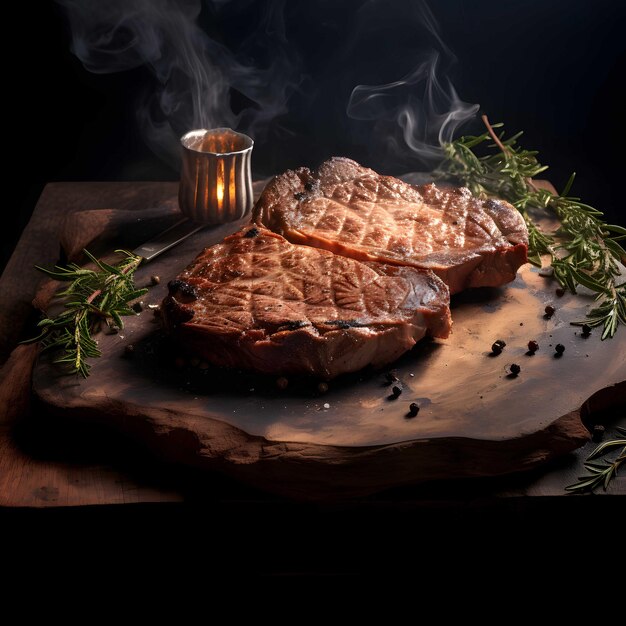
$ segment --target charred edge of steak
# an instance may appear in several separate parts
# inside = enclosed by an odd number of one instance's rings
[[[491,198],[484,201],[484,205],[488,208],[493,210],[497,210],[498,209],[502,210],[506,208],[506,205],[502,202],[496,199]]]
[[[314,178],[314,179],[309,178],[303,185],[305,191],[297,191],[293,194],[295,199],[299,202],[309,199],[311,199],[321,194],[320,187],[320,183],[319,179]]]
[[[254,238],[258,236],[260,232],[258,228],[254,227],[253,227],[247,231],[243,236],[246,238]]]
[[[182,303],[189,303],[197,300],[198,296],[196,289],[188,283],[180,279],[176,279],[168,282],[168,290],[171,296]]]
[[[306,321],[289,321],[282,324],[278,327],[278,331],[294,331],[307,326],[311,325],[311,323]]]
[[[368,325],[356,320],[329,320],[324,322],[325,325],[334,326],[340,329],[358,328],[366,326]]]

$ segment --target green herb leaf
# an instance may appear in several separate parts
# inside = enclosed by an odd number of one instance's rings
[[[118,265],[111,265],[96,258],[85,249],[84,254],[97,266],[97,271],[82,268],[74,264],[50,270],[36,266],[42,272],[54,279],[69,282],[69,286],[58,292],[55,297],[64,301],[64,310],[53,319],[47,318],[40,321],[38,325],[42,330],[40,335],[25,342],[41,341],[43,350],[62,350],[61,354],[54,362],[67,366],[70,371],[85,377],[89,376],[90,366],[86,359],[99,357],[101,353],[96,342],[91,335],[99,330],[102,322],[113,323],[123,329],[122,316],[136,314],[128,305],[146,293],[148,289],[135,289],[133,276],[142,261],[142,258],[123,250],[115,251],[125,257]]]
[[[584,476],[578,477],[578,482],[566,487],[566,491],[591,491],[601,486],[605,492],[611,481],[617,474],[618,468],[626,462],[626,429],[617,427],[618,433],[624,437],[611,440],[604,442],[595,448],[589,455],[584,464],[585,467],[590,474]],[[599,461],[593,461],[611,449],[616,447],[622,447],[621,451],[613,460],[603,459]]]

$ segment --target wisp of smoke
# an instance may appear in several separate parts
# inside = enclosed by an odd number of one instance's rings
[[[412,71],[400,79],[381,85],[358,85],[352,91],[347,107],[347,116],[356,120],[372,122],[376,150],[386,149],[390,158],[400,162],[406,154],[427,167],[435,167],[443,157],[442,144],[452,140],[458,128],[475,117],[480,105],[462,102],[448,77],[450,64],[456,61],[456,57],[443,41],[437,22],[426,2],[418,0],[413,6],[415,24],[421,27],[423,37],[439,49],[421,53]],[[447,78],[441,78],[443,59],[447,62],[444,73]]]
[[[441,157],[441,143],[450,140],[458,127],[474,116],[479,106],[461,101],[449,80],[440,78],[440,73],[454,57],[441,38],[435,18],[424,1],[407,3],[402,0],[355,0],[343,9],[321,0],[305,7],[276,0],[56,0],[65,10],[70,26],[73,52],[90,72],[107,73],[146,68],[152,78],[136,107],[138,122],[149,147],[176,168],[180,157],[179,137],[193,128],[227,126],[251,135],[258,143],[280,129],[293,142],[296,134],[282,123],[299,110],[292,95],[297,92],[302,110],[316,121],[305,120],[299,132],[318,133],[309,142],[326,137],[335,142],[336,149],[349,154],[351,142],[365,143],[376,156],[375,165],[386,168],[415,166],[416,159],[432,167]],[[351,75],[362,67],[354,46],[372,46],[372,42],[384,41],[400,25],[410,25],[413,42],[439,50],[420,55],[414,69],[402,78],[380,85],[355,85]],[[286,34],[303,23],[300,15],[319,16],[321,26],[336,13],[346,16],[345,27],[328,39],[329,30],[309,28],[314,34],[308,51],[313,57],[328,51],[327,74],[319,78],[304,98],[306,80],[304,60],[300,58],[296,41],[290,41]],[[409,51],[391,46],[377,58],[389,67],[397,67],[393,55],[405,62],[418,52],[413,46]],[[345,87],[333,75],[344,76],[351,94],[346,108],[350,123],[346,124],[344,101],[338,102],[338,119],[329,119],[328,112]],[[259,23],[250,33],[244,29],[229,40],[220,29],[224,24],[253,24],[258,11]],[[317,145],[309,148],[323,159],[331,155]],[[317,119],[331,123],[330,129],[316,127]],[[278,143],[276,150],[285,152],[284,144]],[[207,31],[219,33],[212,38]]]
[[[203,6],[199,0],[57,0],[65,9],[70,24],[73,52],[90,72],[111,73],[134,69],[143,66],[149,69],[155,81],[137,108],[138,121],[148,144],[157,154],[176,167],[179,161],[179,137],[190,129],[226,126],[241,130],[254,137],[262,134],[272,120],[287,110],[287,102],[299,79],[298,60],[288,49],[282,17],[282,0],[271,1],[254,36],[254,45],[268,51],[263,67],[253,65],[246,54],[246,40],[241,45],[243,61],[225,45],[208,36],[197,24]],[[247,105],[235,114],[230,104],[233,90],[240,93]],[[226,0],[213,0],[206,3],[215,13],[225,8]]]
[[[353,119],[377,122],[395,122],[406,145],[419,160],[427,165],[436,164],[442,157],[442,143],[451,141],[458,127],[474,117],[479,109],[479,105],[466,103],[460,100],[452,84],[438,79],[437,70],[440,54],[434,51],[424,57],[410,74],[397,81],[377,86],[360,85],[355,87],[348,102],[347,113]],[[389,134],[387,140],[393,149],[402,151],[397,134],[386,123],[384,127]]]

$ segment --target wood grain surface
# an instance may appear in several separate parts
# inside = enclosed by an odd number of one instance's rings
[[[391,474],[403,475],[400,482],[416,482],[433,476],[421,473],[422,454],[413,454],[417,469],[408,476],[402,455],[420,448],[406,442],[422,442],[449,437],[448,429],[471,412],[477,399],[490,401],[498,396],[510,407],[524,405],[529,418],[522,428],[522,439],[536,432],[549,436],[534,451],[515,449],[518,470],[528,467],[580,445],[589,435],[580,426],[580,409],[592,392],[583,387],[592,377],[601,382],[595,385],[599,389],[624,379],[623,360],[610,358],[611,366],[591,355],[610,344],[600,344],[595,334],[583,340],[568,323],[573,304],[567,297],[559,299],[558,314],[546,321],[535,305],[554,299],[554,286],[546,286],[544,279],[529,271],[520,278],[524,284],[513,285],[502,291],[483,292],[476,297],[459,299],[454,306],[455,333],[450,341],[426,344],[402,361],[398,369],[407,387],[399,403],[386,400],[386,390],[377,374],[370,374],[367,381],[345,381],[344,388],[331,389],[324,397],[306,396],[306,389],[282,395],[261,390],[238,396],[234,410],[228,403],[234,401],[212,391],[197,396],[183,390],[185,412],[181,418],[197,425],[178,428],[180,389],[172,381],[187,383],[185,372],[175,372],[167,386],[158,376],[169,377],[170,367],[153,368],[152,388],[163,394],[174,393],[157,412],[168,417],[148,420],[149,434],[146,438],[128,425],[128,404],[120,414],[126,414],[125,423],[115,422],[118,428],[148,442],[161,455],[163,440],[174,454],[165,454],[171,460],[188,463],[187,455],[175,452],[192,448],[203,465],[228,472],[261,485],[278,478],[287,449],[297,470],[302,464],[302,452],[314,461],[320,447],[327,450],[329,438],[338,443],[329,448],[342,454],[335,465],[343,482],[336,493],[350,493],[353,489],[345,459],[360,473],[369,457],[354,450],[378,450]],[[156,231],[172,217],[172,201],[177,186],[173,183],[119,184],[59,184],[47,188],[30,224],[2,278],[2,288],[17,289],[11,301],[3,296],[1,347],[7,355],[29,314],[30,304],[39,276],[28,269],[35,263],[52,264],[58,256],[58,241],[69,238],[62,219],[87,219],[87,213],[103,218],[102,225],[123,224],[128,216],[120,212],[153,210],[141,233],[126,232],[129,245],[137,234],[136,245]],[[180,490],[164,488],[154,476],[131,477],[124,469],[107,466],[111,459],[91,465],[84,457],[74,462],[37,458],[14,432],[26,409],[9,410],[20,403],[7,403],[2,414],[2,454],[0,458],[0,504],[16,506],[41,506],[107,502],[180,500]],[[50,398],[56,384],[69,385],[68,380],[42,383],[50,373],[43,364],[39,367],[35,387],[48,405],[64,409],[68,398],[78,423],[95,420],[110,424],[120,400],[77,385],[59,402]],[[580,470],[580,459],[589,445],[573,454],[565,454],[558,474],[534,475],[522,486],[514,480],[508,485],[499,483],[496,490],[503,494],[538,493],[560,494],[564,485]],[[121,363],[122,371],[130,375],[138,373],[131,361],[120,358],[120,349],[142,328],[152,334],[156,326],[146,321],[148,311],[131,320],[130,335],[107,337],[104,343],[106,356],[95,367]],[[474,432],[497,448],[504,441],[519,442],[507,420],[486,417],[473,422]],[[2,394],[18,388],[16,377],[23,381],[35,354],[22,346],[2,369]],[[563,342],[567,349],[562,359],[555,359],[547,349],[531,358],[522,353],[530,332],[543,346],[553,340]],[[241,462],[250,439],[271,463],[260,480],[254,480],[254,462]],[[199,241],[191,241],[175,253],[180,255],[167,272],[179,271],[182,263],[196,253]],[[450,418],[434,418],[434,408],[445,407],[454,390],[459,397],[458,411]],[[446,463],[463,461],[463,454],[445,446],[433,447],[433,456]],[[406,420],[401,402],[408,404],[410,394],[421,401],[422,409],[416,420]],[[496,472],[510,472],[511,451],[504,447],[494,455]],[[529,293],[537,300],[524,318],[498,313],[502,309],[528,304]],[[498,358],[486,356],[494,335],[501,335],[508,343],[506,351]],[[620,418],[614,403],[624,396],[604,395],[598,405],[609,416]],[[358,429],[352,429],[348,419],[336,419],[350,403],[359,408]],[[559,415],[542,423],[534,414],[547,400]],[[472,445],[465,448],[472,476],[486,473],[480,468],[480,453],[472,460]],[[222,450],[229,440],[231,458],[226,465],[207,454],[207,450]],[[522,365],[522,374],[514,380],[506,377],[505,367],[513,358]],[[478,306],[489,325],[479,329],[469,322]],[[115,388],[122,392],[122,403],[145,402],[141,393],[129,396],[116,382]],[[546,389],[546,371],[560,376],[559,388]],[[225,406],[238,412],[235,422],[224,422],[222,412]],[[258,410],[259,400],[267,398],[275,419]],[[373,475],[366,491],[390,485]],[[463,360],[446,358],[446,350],[467,351]],[[452,366],[464,371],[465,384],[449,373]],[[428,375],[436,369],[441,392],[436,389]],[[618,478],[612,492],[620,492],[624,481]],[[211,425],[208,438],[197,437],[206,430],[207,420]],[[552,438],[558,441],[556,448],[544,444]],[[157,288],[149,295],[158,300],[161,294]],[[68,209],[76,214],[68,218],[62,215]],[[240,433],[244,433],[246,445],[240,446]],[[78,479],[84,488],[72,489]],[[151,382],[144,380],[144,392]],[[130,449],[137,454],[134,442]],[[376,433],[376,425],[384,426]]]

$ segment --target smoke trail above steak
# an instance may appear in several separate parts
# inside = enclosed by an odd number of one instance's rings
[[[161,158],[178,168],[179,158],[178,138],[193,127],[229,126],[255,138],[255,171],[270,174],[303,164],[313,166],[335,154],[344,154],[371,165],[379,171],[400,173],[416,166],[415,152],[429,156],[436,155],[441,137],[448,137],[459,123],[471,117],[476,108],[461,102],[447,78],[454,57],[443,41],[433,15],[425,2],[347,0],[341,3],[316,0],[306,3],[291,3],[284,0],[61,0],[71,31],[71,48],[87,70],[94,73],[133,72],[137,77],[137,94],[128,94],[147,143]]]
[[[218,13],[227,21],[226,2],[205,2],[197,0],[57,0],[65,9],[71,30],[72,50],[90,73],[113,73],[146,67],[153,79],[137,106],[138,122],[149,145],[161,158],[177,166],[179,159],[179,137],[192,128],[208,128],[224,126],[241,129],[251,135],[258,135],[276,117],[286,112],[286,102],[300,80],[297,55],[287,44],[282,8],[284,0],[273,0],[261,16],[255,31],[237,42],[238,50],[234,51],[221,41],[217,32],[211,37],[201,22],[216,26]],[[233,93],[243,102],[236,112],[232,105]],[[264,58],[260,58],[259,50],[264,51]]]

